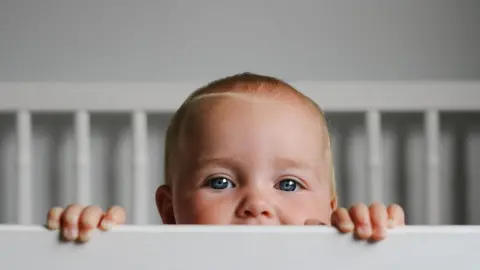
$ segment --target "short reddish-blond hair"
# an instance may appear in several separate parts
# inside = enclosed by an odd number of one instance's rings
[[[273,98],[280,98],[288,95],[289,99],[295,98],[307,105],[311,109],[317,112],[320,117],[322,124],[327,131],[327,144],[328,158],[330,163],[331,177],[331,190],[332,198],[336,198],[336,187],[335,183],[333,162],[329,136],[326,119],[322,110],[315,102],[287,83],[279,79],[273,77],[249,73],[243,73],[216,80],[194,91],[183,103],[174,115],[167,129],[165,146],[164,167],[165,184],[172,185],[172,165],[174,158],[173,154],[178,146],[178,140],[181,136],[182,126],[190,104],[195,100],[208,96],[218,94],[236,93],[265,96]]]

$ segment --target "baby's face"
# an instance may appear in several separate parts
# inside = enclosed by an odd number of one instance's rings
[[[194,106],[186,119],[182,140],[183,147],[179,150],[178,163],[174,169],[172,189],[173,212],[176,224],[226,224],[279,225],[283,224],[302,225],[308,220],[315,220],[326,224],[330,224],[331,204],[331,189],[329,164],[326,141],[326,133],[319,116],[297,101],[265,99],[248,97],[217,96],[204,98],[190,106]]]

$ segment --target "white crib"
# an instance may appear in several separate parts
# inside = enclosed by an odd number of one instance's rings
[[[54,206],[51,201],[42,202],[50,197],[59,196],[55,203],[63,205],[75,202],[86,204],[95,203],[106,207],[112,202],[102,198],[115,191],[116,202],[125,206],[130,215],[129,224],[151,224],[160,223],[153,205],[153,189],[161,183],[163,138],[168,118],[188,95],[203,82],[187,83],[0,83],[0,111],[11,116],[11,127],[7,123],[2,130],[3,182],[0,191],[4,200],[0,212],[0,219],[3,223],[26,224],[38,224],[42,222],[47,209]],[[405,181],[412,183],[405,191],[407,214],[411,211],[410,222],[417,224],[450,224],[449,219],[443,217],[445,211],[455,212],[450,184],[442,179],[445,172],[444,167],[454,161],[442,159],[442,139],[444,135],[441,127],[443,114],[469,112],[469,136],[464,140],[470,150],[468,160],[469,168],[467,189],[455,191],[469,200],[466,205],[469,218],[463,223],[480,225],[480,210],[472,206],[480,204],[480,200],[471,194],[478,194],[480,185],[480,82],[292,82],[295,86],[320,104],[327,113],[333,126],[336,119],[345,119],[344,114],[350,115],[365,124],[347,144],[352,144],[354,149],[342,154],[337,150],[343,146],[336,138],[342,137],[342,131],[332,129],[335,159],[347,156],[352,162],[336,170],[340,181],[345,177],[345,171],[351,171],[349,182],[340,186],[340,193],[344,203],[379,200],[386,202],[397,202],[398,196],[390,196],[396,192],[396,186],[385,179],[392,177],[390,153],[386,153],[391,135],[396,135],[395,129],[389,133],[382,116],[390,114],[413,114],[421,120],[423,126],[417,134],[424,142],[411,144],[415,151],[410,157],[416,169],[415,173],[404,173]],[[71,126],[71,138],[63,141],[49,134],[49,146],[63,144],[65,154],[57,160],[57,170],[64,171],[56,189],[43,187],[41,178],[48,178],[51,173],[44,160],[56,153],[42,152],[35,144],[42,145],[42,132],[36,132],[35,116],[46,114],[50,117],[57,115],[67,116],[61,121],[51,120],[52,126],[58,125]],[[123,160],[116,167],[121,169],[113,183],[105,184],[102,176],[91,172],[103,166],[95,150],[102,148],[102,143],[95,141],[95,129],[114,120],[117,115],[123,117],[118,132],[124,131],[122,150],[109,155],[108,160],[120,155]],[[111,118],[95,122],[96,117],[103,114],[109,114]]]
[[[478,270],[478,250],[480,246],[480,227],[463,226],[459,227],[424,227],[414,226],[390,231],[388,239],[380,243],[370,244],[353,241],[351,235],[340,235],[329,228],[314,226],[293,227],[289,226],[266,227],[254,226],[122,226],[101,235],[97,231],[87,245],[59,244],[56,233],[37,227],[8,226],[4,225],[0,227],[0,259],[3,269],[27,270],[36,268],[57,270],[66,269],[76,270],[91,269],[117,269],[121,270],[138,269],[146,270],[163,269],[202,270],[218,269],[235,270],[252,269],[256,270],[267,269],[285,270],[290,269],[314,270],[319,269],[340,269],[379,270],[430,269],[447,270],[451,269]]]

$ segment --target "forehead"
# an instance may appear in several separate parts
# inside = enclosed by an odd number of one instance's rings
[[[278,152],[286,152],[297,149],[304,151],[304,155],[313,150],[318,153],[319,149],[325,149],[328,136],[320,114],[314,111],[306,104],[301,102],[297,99],[286,99],[270,98],[247,95],[238,95],[234,93],[205,96],[189,104],[189,108],[184,120],[183,137],[184,142],[194,143],[203,150],[210,149],[214,147],[232,148],[232,146],[247,142],[251,145],[256,145],[256,149],[276,145]]]

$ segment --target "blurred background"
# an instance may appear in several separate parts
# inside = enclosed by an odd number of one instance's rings
[[[299,0],[245,0],[241,1],[219,0],[190,1],[104,0],[0,0],[0,83],[47,82],[114,82],[118,83],[208,81],[236,73],[247,71],[270,75],[291,81],[480,81],[480,0],[404,0],[400,1],[374,0],[355,1]],[[460,111],[440,113],[440,193],[441,224],[480,224],[480,111]],[[427,224],[425,209],[424,164],[424,113],[382,113],[382,151],[384,159],[384,201],[398,203],[405,207],[409,224]],[[48,208],[75,202],[75,191],[72,185],[76,175],[71,166],[75,157],[73,113],[33,113],[32,118],[32,181],[34,193],[33,222],[43,225]],[[132,134],[130,114],[95,113],[91,115],[91,151],[92,203],[107,207],[118,203],[132,212],[131,174]],[[367,178],[366,159],[365,117],[363,113],[327,112],[333,136],[333,144],[342,206],[368,200],[364,184]],[[15,113],[0,113],[0,223],[16,223],[17,192],[15,158],[16,152]],[[164,133],[172,112],[148,114],[149,187],[151,186],[148,223],[161,223],[156,212],[153,195],[156,187],[163,182],[163,163]],[[452,91],[452,103],[456,97]]]

